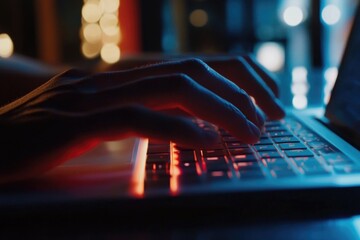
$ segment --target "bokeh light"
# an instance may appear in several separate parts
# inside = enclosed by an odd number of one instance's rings
[[[325,84],[324,89],[324,98],[323,100],[325,104],[327,104],[330,98],[331,92],[335,84],[338,73],[338,68],[336,67],[330,67],[326,69],[324,73]]]
[[[341,15],[341,13],[340,8],[333,4],[328,4],[330,5],[325,6],[322,11],[321,14],[322,19],[325,23],[329,25],[333,25],[340,21]]]
[[[119,47],[115,44],[104,44],[101,50],[101,56],[102,60],[106,62],[107,63],[111,64],[116,62],[120,60],[120,51]]]
[[[301,8],[297,6],[290,6],[286,8],[283,13],[283,21],[288,25],[294,27],[300,24],[304,19],[304,14]]]
[[[291,75],[292,76],[291,91],[293,95],[292,104],[295,109],[304,109],[307,107],[308,103],[307,94],[309,90],[308,77],[308,70],[303,66],[298,66],[293,68]]]
[[[96,43],[101,41],[102,33],[100,28],[98,24],[91,23],[93,24],[89,24],[85,25],[84,30],[83,28],[83,33],[85,40],[89,42],[90,43]]]
[[[84,0],[84,4],[82,10],[82,15],[81,40],[82,38],[81,48],[82,54],[87,58],[95,58],[100,54],[101,59],[105,62],[111,64],[120,60],[120,49],[118,45],[121,40],[121,34],[118,17],[118,11],[120,4],[120,0]]]
[[[81,49],[83,54],[86,58],[94,58],[98,56],[100,52],[101,48],[101,44],[100,43],[96,44],[92,44],[88,42],[84,42]]]
[[[118,34],[119,30],[118,23],[118,18],[113,14],[109,14],[107,13],[102,16],[99,23],[100,23],[101,30],[107,35],[111,36],[114,35]]]
[[[267,42],[260,44],[257,48],[256,53],[256,57],[259,62],[265,67],[269,70],[275,72],[280,70],[284,67],[285,57],[285,52],[283,47],[281,44],[274,42]]]
[[[196,9],[190,13],[189,20],[192,25],[196,27],[201,27],[205,26],[208,22],[208,16],[207,12],[201,9]]]
[[[304,109],[306,108],[308,104],[308,100],[306,96],[302,95],[295,95],[292,100],[292,105],[293,103],[294,108],[299,109]]]
[[[307,76],[308,72],[306,68],[302,66],[297,66],[299,67],[294,67],[292,71],[292,82],[295,83],[303,83],[307,82]]]
[[[120,1],[118,0],[101,0],[100,3],[100,4],[104,10],[104,12],[109,13],[113,13],[117,11],[119,7],[120,3]]]
[[[85,3],[82,9],[82,16],[85,21],[89,23],[93,23],[97,22],[100,18],[103,12],[103,10],[101,6],[100,5],[93,2],[89,2]]]
[[[13,54],[14,46],[12,40],[8,34],[4,33],[3,33],[1,34],[0,35],[0,57],[4,58],[8,58],[9,57]]]

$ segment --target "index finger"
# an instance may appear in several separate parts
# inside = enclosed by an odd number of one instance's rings
[[[243,57],[239,57],[237,58],[228,59],[224,59],[217,61],[215,60],[208,63],[209,65],[221,74],[231,80],[239,86],[244,89],[251,95],[255,98],[256,102],[265,113],[270,119],[279,119],[284,117],[284,111],[281,103],[276,97],[269,86],[266,84],[257,72]]]

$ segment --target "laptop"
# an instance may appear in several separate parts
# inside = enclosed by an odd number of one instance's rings
[[[3,216],[11,217],[42,216],[106,216],[111,215],[131,218],[136,213],[144,219],[144,213],[153,213],[157,216],[170,215],[175,213],[188,215],[198,213],[221,212],[221,208],[236,215],[268,212],[272,213],[312,212],[325,213],[329,212],[342,213],[349,211],[360,210],[360,97],[360,72],[357,68],[360,64],[360,15],[358,10],[330,101],[325,109],[309,109],[305,111],[297,111],[289,110],[284,120],[266,122],[264,132],[259,142],[253,145],[243,144],[224,130],[218,129],[222,141],[210,149],[198,149],[184,148],[172,142],[156,142],[150,139],[133,138],[112,142],[104,142],[95,149],[44,174],[28,181],[1,186],[0,197],[0,211]],[[199,125],[206,127],[215,127],[205,122],[197,120]]]

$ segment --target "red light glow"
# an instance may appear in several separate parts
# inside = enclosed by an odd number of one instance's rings
[[[140,139],[136,147],[136,152],[135,154],[136,158],[134,162],[133,172],[131,182],[132,182],[130,190],[131,194],[139,198],[144,196],[144,186],[145,174],[146,154],[147,148],[149,140],[147,139]]]
[[[179,154],[174,149],[176,145],[175,143],[171,142],[170,145],[170,193],[173,195],[177,195],[179,191],[178,177],[179,177],[181,173],[179,167],[178,168],[179,160]]]

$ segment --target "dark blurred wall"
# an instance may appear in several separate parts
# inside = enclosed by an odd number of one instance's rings
[[[0,33],[8,33],[11,37],[14,43],[16,52],[29,56],[34,57],[38,57],[37,38],[37,31],[35,23],[35,5],[33,0],[7,0],[3,1],[0,1],[0,7],[1,11],[0,18]]]

